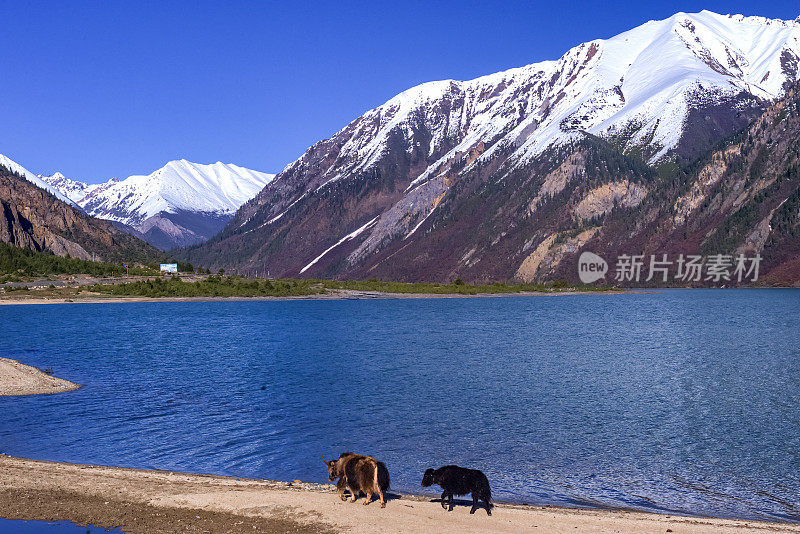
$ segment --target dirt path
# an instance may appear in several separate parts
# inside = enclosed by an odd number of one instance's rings
[[[291,484],[257,480],[45,462],[0,456],[0,516],[11,519],[65,520],[108,526],[122,526],[124,531],[137,533],[188,532],[238,533],[243,532],[293,532],[302,533],[353,532],[418,533],[456,532],[463,534],[497,532],[590,533],[611,532],[634,533],[699,533],[800,532],[800,526],[754,522],[691,518],[627,512],[578,510],[558,508],[498,505],[490,518],[481,510],[470,516],[468,506],[459,506],[451,513],[443,511],[438,503],[426,498],[395,495],[382,510],[376,502],[365,506],[340,501],[332,486],[300,483]]]
[[[0,358],[0,396],[44,394],[63,392],[78,389],[80,385],[58,378],[49,375],[33,367],[22,364],[13,359]]]

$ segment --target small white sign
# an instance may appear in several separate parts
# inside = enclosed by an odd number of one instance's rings
[[[170,264],[160,264],[160,270],[161,272],[172,273],[177,273],[178,271],[177,263],[174,263]]]

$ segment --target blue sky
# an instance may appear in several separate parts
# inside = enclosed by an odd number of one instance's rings
[[[652,19],[663,19],[678,11],[693,12],[702,10],[793,19],[800,15],[798,1],[744,2],[737,1],[543,2],[414,2],[403,5],[390,1],[320,3],[232,1],[228,2],[0,1],[0,18],[3,22],[3,45],[0,54],[0,108],[6,126],[0,129],[0,151],[36,173],[63,172],[66,176],[91,182],[153,171],[171,159],[185,158],[199,163],[230,162],[262,171],[278,172],[317,140],[327,137],[367,110],[418,83],[440,79],[466,79],[559,56],[574,45],[591,39],[609,37]]]

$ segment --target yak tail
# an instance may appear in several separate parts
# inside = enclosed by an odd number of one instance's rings
[[[376,461],[376,466],[374,478],[374,481],[377,487],[379,487],[384,492],[388,490],[390,486],[390,478],[388,470],[383,462]]]
[[[488,510],[494,508],[494,504],[492,502],[491,490],[487,480],[485,480],[485,487],[484,494]]]

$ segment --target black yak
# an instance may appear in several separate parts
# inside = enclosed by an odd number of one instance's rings
[[[390,484],[389,472],[384,464],[372,457],[350,453],[341,453],[337,460],[327,461],[322,457],[328,469],[329,481],[333,481],[338,478],[337,486],[341,500],[345,500],[344,489],[349,489],[351,496],[351,502],[355,502],[358,494],[363,491],[366,495],[364,505],[371,503],[373,493],[378,493],[382,508],[386,507],[385,494]]]
[[[491,510],[494,506],[491,501],[491,492],[488,480],[484,473],[478,470],[464,468],[453,465],[449,465],[436,469],[427,469],[422,480],[422,487],[428,487],[436,483],[443,488],[441,499],[442,508],[453,511],[453,495],[465,495],[471,492],[473,503],[470,514],[474,514],[479,505],[479,499],[485,502],[487,514],[491,516]],[[445,505],[449,500],[449,508]]]

